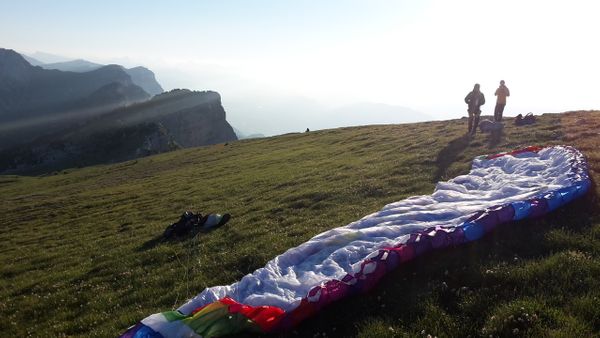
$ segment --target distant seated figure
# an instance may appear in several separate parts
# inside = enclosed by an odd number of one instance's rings
[[[310,131],[308,127],[305,132],[309,133],[308,132]]]
[[[487,120],[482,120],[479,124],[480,131],[483,133],[490,132],[498,131],[502,130],[504,126],[501,122],[493,121],[486,119]]]

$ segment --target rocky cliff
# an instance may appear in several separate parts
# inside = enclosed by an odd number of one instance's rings
[[[231,126],[226,120],[226,113],[221,103],[221,98],[219,94],[215,92],[193,92],[185,91],[177,96],[182,97],[190,96],[193,106],[188,108],[181,109],[171,114],[167,114],[156,116],[155,121],[163,125],[168,131],[176,143],[183,147],[191,147],[203,145],[221,143],[238,139]]]
[[[132,80],[136,85],[140,87],[149,94],[153,96],[158,94],[163,93],[163,89],[156,79],[154,73],[148,69],[140,66],[141,67],[137,67],[126,69],[125,70],[130,76]]]
[[[164,152],[180,148],[200,146],[232,141],[237,139],[233,129],[226,120],[226,114],[221,104],[220,94],[213,92],[197,92],[186,90],[176,90],[156,96],[148,101],[116,109],[109,113],[89,120],[84,123],[52,135],[47,135],[32,142],[0,151],[0,173],[40,173],[72,167],[79,167],[103,163],[113,163]]]

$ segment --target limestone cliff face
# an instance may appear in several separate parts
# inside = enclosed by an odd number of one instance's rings
[[[181,110],[177,112],[160,118],[159,121],[169,132],[177,144],[183,147],[190,147],[227,142],[238,139],[232,127],[226,120],[226,113],[221,104],[221,100],[218,93],[209,92],[205,94],[209,99],[196,106]]]
[[[148,69],[143,67],[133,67],[135,68],[125,69],[125,70],[130,76],[132,80],[136,85],[140,87],[149,94],[153,96],[158,94],[163,93],[163,89],[158,82],[155,77],[154,73]]]
[[[144,123],[138,125],[125,127],[117,130],[94,134],[85,139],[69,138],[52,140],[48,142],[39,142],[35,144],[11,148],[0,153],[0,172],[6,174],[40,173],[68,168],[81,167],[103,163],[114,163],[174,150],[179,148],[161,125],[157,123]]]
[[[155,97],[152,100],[117,109],[110,113],[62,131],[54,135],[45,136],[32,142],[0,151],[0,173],[40,173],[72,167],[80,167],[103,163],[114,163],[183,148],[208,145],[232,141],[237,139],[232,127],[226,120],[226,114],[221,104],[220,94],[213,92],[197,92],[186,90],[175,90]]]
[[[162,125],[158,124],[151,125],[152,129],[144,133],[141,143],[137,148],[134,153],[134,157],[140,157],[152,155],[174,150],[179,148],[167,131]],[[131,158],[131,155],[127,156]]]

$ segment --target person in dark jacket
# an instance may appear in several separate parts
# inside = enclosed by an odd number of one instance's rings
[[[485,104],[485,98],[483,94],[480,90],[480,85],[475,83],[473,90],[466,95],[465,101],[468,105],[468,116],[469,114],[468,123],[468,133],[475,134],[479,122],[481,111],[480,107]]]
[[[495,95],[497,96],[497,100],[495,108],[494,117],[495,122],[501,122],[504,109],[504,108],[506,104],[506,98],[511,95],[509,90],[505,85],[505,81],[501,79],[499,88],[496,90]]]

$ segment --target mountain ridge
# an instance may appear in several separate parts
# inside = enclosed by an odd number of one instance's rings
[[[50,69],[80,73],[96,70],[107,65],[105,65],[92,62],[82,59],[78,59],[51,63],[44,63],[23,54],[21,54],[27,61],[31,60],[30,64],[41,67],[45,69]],[[164,91],[162,87],[157,81],[154,73],[146,67],[140,66],[129,68],[121,66],[126,73],[129,74],[134,84],[139,86],[152,96],[160,94]]]
[[[113,163],[178,149],[232,141],[238,139],[226,119],[226,113],[222,106],[220,94],[211,91],[199,92],[187,90],[174,90],[156,96],[150,100],[124,107],[119,107],[107,113],[99,115],[23,144],[0,150],[0,173],[36,173],[67,168],[72,166],[79,167],[103,163]]]
[[[89,72],[81,73],[63,72],[56,70],[47,70],[37,66],[32,66],[19,54],[11,50],[0,49],[0,122],[7,123],[37,117],[41,115],[49,115],[74,109],[81,108],[76,102],[85,99],[102,87],[114,82],[120,83],[126,88],[134,89],[125,96],[135,101],[142,101],[149,98],[149,94],[137,90],[129,75],[119,65],[108,65]],[[120,102],[125,105],[131,101]]]

